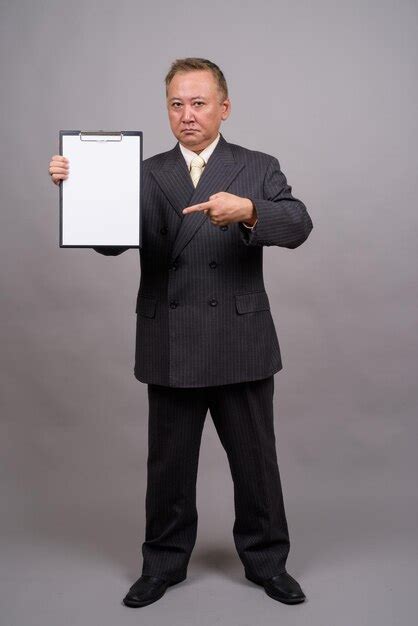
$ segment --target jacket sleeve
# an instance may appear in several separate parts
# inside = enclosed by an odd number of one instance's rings
[[[130,248],[128,247],[106,247],[102,246],[104,247],[93,247],[93,251],[94,250],[99,253],[108,256],[116,256],[121,254]]]
[[[253,229],[247,229],[240,221],[239,226],[243,243],[252,246],[279,246],[293,249],[301,245],[307,238],[313,227],[312,221],[303,202],[292,196],[292,187],[287,184],[286,177],[280,168],[279,160],[272,156],[265,175],[263,186],[263,198],[257,198],[249,196],[255,207],[258,220]]]

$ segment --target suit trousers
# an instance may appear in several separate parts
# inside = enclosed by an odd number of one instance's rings
[[[197,537],[196,485],[201,438],[206,415],[209,408],[218,435],[227,455],[233,482],[235,515],[233,534],[236,549],[246,572],[251,576],[268,578],[284,571],[290,544],[276,451],[273,414],[274,375],[263,379],[219,386],[191,388],[179,388],[148,384],[149,411],[145,541],[142,545],[143,563],[142,574],[162,577],[174,581],[186,575],[188,563]]]

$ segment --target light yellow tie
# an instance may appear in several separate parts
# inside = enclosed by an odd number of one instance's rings
[[[205,162],[203,158],[197,155],[192,159],[190,166],[190,173],[191,177],[194,187],[196,187],[201,176]]]

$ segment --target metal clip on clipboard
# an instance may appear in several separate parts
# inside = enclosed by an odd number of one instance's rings
[[[105,131],[82,131],[78,134],[81,141],[122,141],[123,137],[123,132]]]

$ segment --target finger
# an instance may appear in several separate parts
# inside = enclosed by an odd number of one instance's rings
[[[64,172],[60,173],[61,172],[49,172],[49,176],[54,180],[54,183],[56,180],[67,179],[68,177],[68,173]]]
[[[52,160],[59,161],[69,162],[68,158],[62,155],[53,155]]]
[[[49,173],[52,174],[56,174],[61,173],[66,174],[69,172],[69,168],[62,167],[60,166],[53,165],[49,167]]]
[[[51,178],[55,184],[58,184],[62,181],[60,180],[65,180],[69,177],[66,175],[53,174],[51,177]]]
[[[206,202],[200,204],[194,205],[187,207],[182,211],[184,214],[199,211],[204,211],[210,208],[211,208],[212,204],[211,202]]]
[[[49,164],[49,167],[60,168],[67,170],[69,169],[69,164],[68,162],[53,160],[51,160]]]
[[[68,177],[68,172],[62,172],[50,171],[51,178],[53,176],[62,178],[67,177]]]
[[[49,167],[55,167],[60,168],[69,169],[69,162],[60,160],[52,159],[49,164]]]

